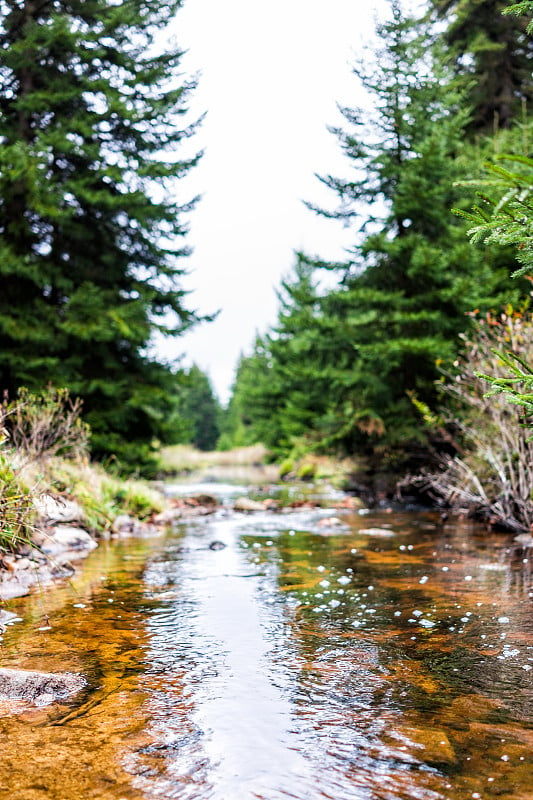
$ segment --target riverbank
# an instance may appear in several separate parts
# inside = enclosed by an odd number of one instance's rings
[[[326,506],[333,508],[360,508],[362,501],[339,493],[323,476],[316,484],[295,479],[287,486],[279,483],[278,466],[265,463],[265,450],[260,446],[223,453],[202,453],[182,446],[168,450],[163,459],[164,473],[178,474],[177,484],[118,478],[110,474],[101,466],[82,459],[49,458],[38,463],[21,464],[11,480],[17,482],[18,496],[25,501],[19,504],[17,525],[5,531],[0,543],[0,601],[26,595],[33,587],[71,578],[78,562],[82,561],[103,541],[120,538],[158,535],[164,528],[196,516],[210,515],[219,509],[246,514],[263,511],[278,511]],[[226,501],[213,493],[214,488],[223,486],[225,479],[231,491]],[[251,495],[244,496],[251,485]]]
[[[120,479],[112,476],[100,466],[81,459],[72,460],[55,457],[40,462],[17,460],[12,457],[8,476],[4,475],[2,516],[0,528],[0,600],[27,594],[32,586],[71,576],[74,569],[73,564],[88,555],[97,545],[100,540],[149,524],[150,519],[165,509],[166,503],[163,494],[141,481]],[[5,498],[9,491],[9,507]]]

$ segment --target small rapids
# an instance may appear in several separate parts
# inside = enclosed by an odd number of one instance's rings
[[[94,553],[74,583],[11,602],[8,608],[24,620],[3,635],[3,665],[55,671],[70,669],[86,675],[89,686],[80,698],[44,709],[27,708],[15,716],[0,708],[1,734],[0,795],[13,800],[71,800],[78,797],[124,800],[441,800],[530,799],[533,752],[533,628],[530,556],[507,539],[459,522],[442,523],[435,515],[316,509],[238,513],[223,508],[209,517],[196,518],[157,537],[105,544]],[[40,631],[43,614],[50,620],[50,630]]]

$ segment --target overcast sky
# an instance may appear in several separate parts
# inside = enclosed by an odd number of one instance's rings
[[[341,121],[335,104],[358,105],[361,99],[351,65],[373,35],[376,14],[382,19],[388,5],[387,0],[271,0],[267,3],[245,0],[187,0],[175,23],[174,33],[181,47],[189,50],[182,64],[186,73],[201,73],[192,108],[208,113],[195,143],[206,153],[189,184],[190,191],[199,191],[204,197],[191,216],[189,243],[195,250],[188,262],[189,305],[206,314],[221,309],[216,321],[200,326],[188,335],[166,345],[163,352],[173,357],[185,353],[184,365],[194,362],[206,370],[220,399],[227,401],[239,353],[249,352],[257,332],[263,333],[276,319],[277,303],[276,290],[293,265],[295,249],[330,258],[339,258],[352,237],[337,223],[319,218],[303,206],[302,199],[321,204],[334,204],[313,173],[346,174],[346,165],[334,136],[326,128]]]

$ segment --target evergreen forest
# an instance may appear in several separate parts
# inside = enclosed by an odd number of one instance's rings
[[[469,412],[446,389],[446,383],[464,380],[477,369],[487,372],[486,364],[464,362],[467,343],[489,324],[498,328],[501,312],[527,319],[531,286],[527,268],[522,269],[527,225],[527,197],[531,198],[532,66],[531,3],[481,2],[441,2],[434,0],[422,17],[410,17],[399,2],[391,1],[389,19],[377,27],[379,47],[353,66],[353,80],[365,88],[370,100],[365,108],[341,107],[343,125],[330,129],[344,155],[345,173],[318,177],[330,191],[331,203],[326,209],[309,202],[311,211],[351,230],[353,243],[342,262],[330,264],[318,255],[300,252],[279,291],[279,316],[272,329],[257,337],[253,350],[241,356],[227,417],[236,443],[263,441],[279,459],[313,453],[359,456],[362,460],[361,474],[371,481],[375,475],[416,473],[470,447],[462,432]],[[515,158],[515,176],[498,164],[505,153]],[[515,197],[515,224],[512,235],[508,229],[509,207],[504,204]],[[488,382],[479,388],[480,398],[491,388]],[[495,211],[503,223],[496,231]]]
[[[340,107],[342,123],[329,128],[344,156],[345,172],[318,176],[332,200],[325,208],[308,199],[309,211],[351,231],[345,259],[331,264],[318,253],[296,252],[292,269],[279,288],[279,318],[239,360],[230,404],[222,411],[205,372],[165,361],[157,353],[157,337],[179,337],[194,324],[210,324],[189,306],[182,282],[188,253],[187,228],[198,198],[188,196],[184,179],[201,158],[193,139],[201,120],[190,118],[189,101],[196,84],[182,75],[180,47],[158,45],[160,33],[179,11],[181,1],[135,0],[117,4],[96,0],[0,0],[0,388],[9,397],[53,385],[81,399],[94,456],[150,473],[159,445],[187,441],[204,450],[263,442],[276,461],[309,453],[358,457],[365,475],[415,473],[468,449],[465,401],[445,388],[487,365],[467,362],[477,339],[492,324],[506,368],[486,375],[484,392],[491,385],[520,406],[520,426],[531,409],[520,403],[530,354],[521,351],[519,363],[506,353],[505,325],[510,318],[529,325],[531,206],[532,3],[495,0],[428,0],[424,11],[413,16],[400,0],[391,0],[388,17],[377,28],[377,46],[353,65],[353,81],[369,98],[364,108]]]

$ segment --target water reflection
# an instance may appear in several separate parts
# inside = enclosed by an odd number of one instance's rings
[[[164,540],[113,545],[91,556],[79,585],[11,605],[26,621],[5,638],[4,663],[44,669],[68,668],[83,671],[91,681],[89,694],[69,706],[0,719],[4,741],[10,742],[0,772],[0,795],[19,800],[68,800],[80,796],[117,800],[285,800],[459,800],[496,797],[517,800],[529,799],[533,744],[533,620],[531,614],[531,576],[528,552],[465,524],[443,525],[431,515],[341,513],[341,524],[330,524],[331,511],[304,509],[288,513],[233,515],[223,511],[170,532]],[[53,630],[35,638],[45,603]],[[78,766],[69,770],[69,754]]]
[[[429,517],[384,517],[345,519],[349,531],[321,536],[316,528],[323,511],[223,519],[188,529],[179,545],[151,564],[146,576],[151,593],[164,598],[171,571],[178,592],[168,602],[173,611],[151,621],[153,663],[164,664],[172,648],[182,667],[179,685],[174,684],[176,708],[187,703],[188,736],[156,768],[146,752],[142,754],[150,774],[142,780],[143,791],[161,796],[191,798],[283,798],[453,798],[482,792],[521,798],[522,767],[530,761],[528,719],[531,696],[532,627],[527,607],[530,585],[523,568],[508,557],[499,539],[476,539],[475,530],[465,526],[442,529]],[[500,751],[505,745],[516,750],[513,785],[505,787],[511,757]],[[169,734],[168,709],[151,708],[159,728]],[[214,553],[207,546],[212,539],[227,545]],[[180,743],[181,719],[169,739]],[[367,535],[373,526],[392,535]]]

